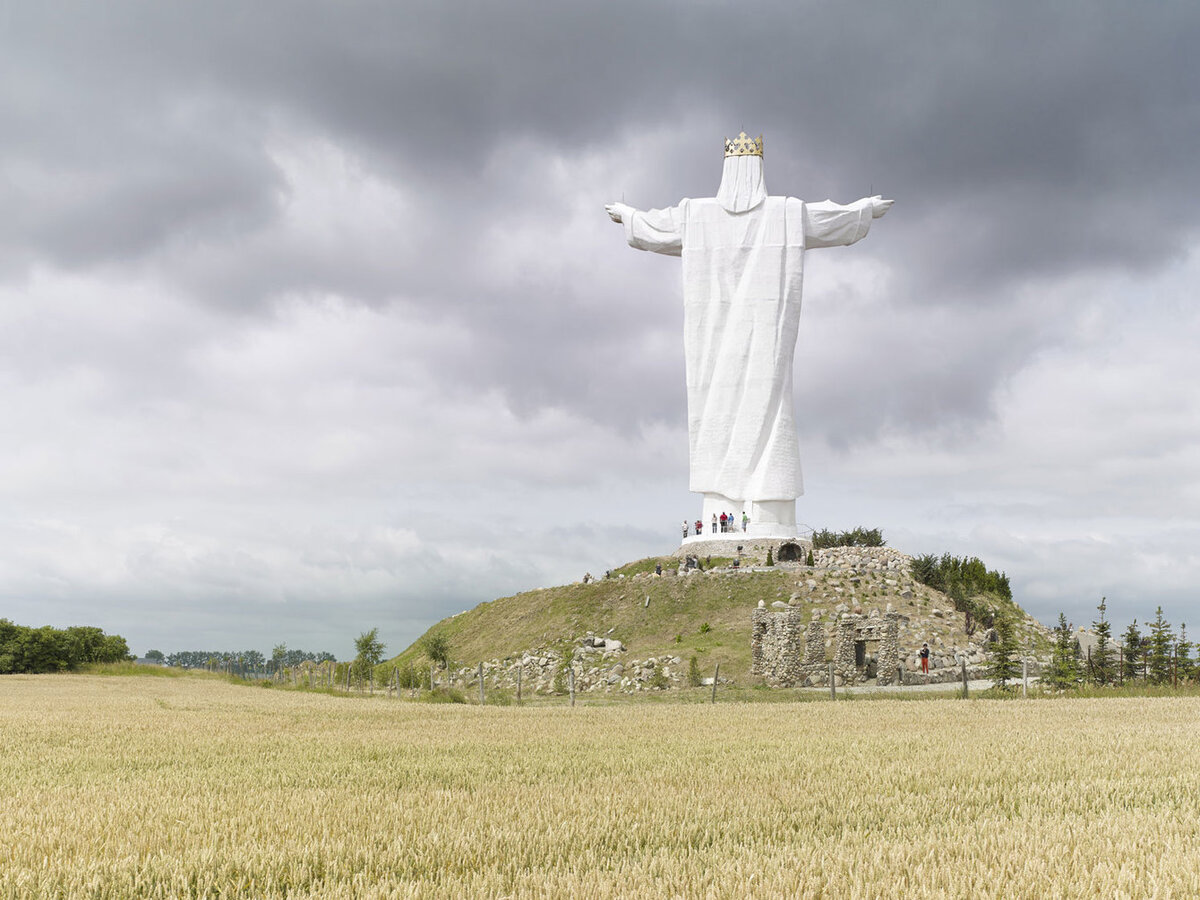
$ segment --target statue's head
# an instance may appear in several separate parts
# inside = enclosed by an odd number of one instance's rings
[[[763,139],[761,135],[756,139],[748,138],[744,131],[735,139],[725,138],[725,157],[721,183],[716,196],[723,208],[732,213],[746,212],[760,205],[767,196],[763,175]]]

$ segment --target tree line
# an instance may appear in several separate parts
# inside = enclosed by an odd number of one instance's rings
[[[990,602],[987,594],[1011,602],[1013,593],[1006,573],[988,569],[982,561],[975,557],[956,557],[946,553],[940,557],[930,554],[913,557],[912,570],[914,579],[949,596],[957,611],[965,613],[966,618],[965,629],[970,636],[979,627],[992,628],[997,625],[999,611],[994,603]]]
[[[1146,624],[1144,633],[1135,618],[1118,639],[1114,638],[1111,623],[1106,616],[1106,597],[1097,606],[1099,616],[1092,624],[1096,645],[1085,654],[1061,612],[1055,629],[1050,665],[1041,680],[1057,689],[1070,689],[1086,684],[1099,686],[1138,681],[1153,685],[1189,683],[1200,680],[1200,661],[1193,655],[1196,645],[1187,638],[1186,623],[1181,623],[1178,635],[1173,632],[1171,624],[1165,620],[1162,607],[1157,607],[1154,620]]]
[[[327,651],[315,652],[287,648],[286,644],[279,644],[274,647],[269,658],[257,650],[230,651],[188,650],[165,654],[157,650],[150,650],[145,657],[161,662],[169,666],[190,669],[200,669],[272,673],[308,662],[321,663],[327,661],[336,661],[336,657]]]
[[[7,619],[0,619],[0,674],[26,673],[33,674],[71,670],[88,663],[109,663],[132,659],[125,639],[118,635],[106,635],[101,628],[86,626],[74,626],[62,629],[45,626],[37,628],[15,624]]]

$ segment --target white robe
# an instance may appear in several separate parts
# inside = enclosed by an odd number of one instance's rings
[[[792,367],[800,314],[804,249],[852,244],[868,234],[874,206],[869,198],[844,206],[832,202],[806,203],[793,198],[765,197],[752,208],[731,213],[718,198],[686,199],[670,209],[631,212],[622,218],[628,243],[634,248],[682,257],[686,372],[688,403],[691,491],[718,494],[736,501],[794,500],[804,493],[793,410]]]

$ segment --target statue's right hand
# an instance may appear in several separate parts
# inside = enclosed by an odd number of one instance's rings
[[[629,207],[622,203],[612,203],[606,205],[605,208],[611,220],[616,223],[622,223],[624,220],[624,213]]]

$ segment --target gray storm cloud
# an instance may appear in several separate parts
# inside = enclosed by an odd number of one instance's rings
[[[308,636],[346,627],[346,609],[408,641],[425,621],[492,596],[637,556],[687,510],[678,269],[627,251],[601,208],[615,198],[649,208],[715,192],[724,136],[764,132],[771,189],[813,200],[885,193],[898,203],[868,246],[811,260],[795,386],[814,524],[853,526],[851,510],[940,548],[1008,558],[1016,586],[1026,565],[1044,618],[1093,589],[1084,567],[1169,519],[1177,542],[1196,532],[1195,428],[1183,401],[1149,416],[1145,403],[1196,379],[1189,349],[1199,328],[1190,300],[1197,234],[1195,148],[1200,128],[1193,59],[1200,17],[1192,4],[931,4],[579,5],[218,3],[182,8],[148,3],[9,5],[0,14],[0,382],[7,414],[0,459],[10,556],[0,568],[0,594],[16,619],[65,623],[92,610],[135,642],[170,643],[203,613],[207,637],[252,633],[266,647],[291,620]],[[1073,543],[1064,573],[1042,549],[1084,527],[1096,540]],[[1096,438],[1117,415],[1140,423],[1119,448]],[[919,498],[981,495],[945,519]],[[987,494],[988,484],[1021,495],[1038,526]],[[153,632],[144,611],[174,596],[188,599]],[[543,549],[518,561],[533,534]],[[948,454],[937,472],[921,459]]]

